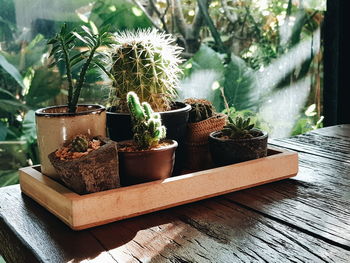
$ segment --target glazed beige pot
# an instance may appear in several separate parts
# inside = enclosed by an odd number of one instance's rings
[[[73,139],[73,137],[79,134],[83,134],[93,136],[106,136],[106,111],[104,107],[99,105],[78,105],[77,113],[67,113],[67,106],[57,106],[40,109],[35,112],[36,116],[36,123],[38,142],[42,173],[55,179],[59,178],[54,168],[51,164],[48,157],[49,154],[59,148],[68,141]]]

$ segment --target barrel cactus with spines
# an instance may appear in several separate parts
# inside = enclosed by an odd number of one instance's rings
[[[156,112],[171,110],[171,103],[174,99],[176,94],[176,89],[179,82],[179,75],[181,71],[178,65],[181,61],[179,56],[181,52],[181,48],[173,44],[174,40],[170,35],[153,30],[142,30],[123,32],[116,35],[115,38],[116,43],[111,50],[112,65],[110,74],[114,77],[112,89],[110,91],[109,100],[112,110],[119,112],[128,112],[126,97],[129,91],[134,91],[142,101],[148,102]]]
[[[154,112],[149,103],[145,102],[141,104],[139,98],[135,92],[129,92],[127,95],[127,104],[131,115],[133,127],[133,131],[134,135],[133,138],[135,142],[139,149],[149,149],[159,144],[159,140],[166,138],[166,128],[162,124],[161,118],[159,113]]]
[[[89,144],[89,138],[87,136],[83,135],[78,135],[76,136],[75,136],[71,143],[71,151],[74,152],[86,152],[88,150]]]
[[[191,109],[189,113],[189,121],[190,123],[194,123],[202,121],[207,119],[215,115],[216,114],[215,109],[211,102],[207,100],[203,99],[194,99],[190,98],[192,99],[187,99],[183,102],[190,104],[191,105]]]

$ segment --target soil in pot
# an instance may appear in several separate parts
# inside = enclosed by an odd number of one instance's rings
[[[72,144],[68,144],[51,153],[48,157],[56,170],[60,178],[67,187],[79,194],[91,193],[116,188],[120,186],[120,182],[118,168],[118,164],[117,143],[107,138],[98,136],[88,139],[88,147],[83,151],[76,151],[76,148],[72,147]]]
[[[246,161],[255,159],[267,156],[267,141],[268,137],[267,133],[253,128],[252,134],[253,138],[233,139],[228,138],[222,135],[221,131],[211,133],[209,136],[209,147],[212,159],[216,167],[223,166]]]
[[[162,123],[167,129],[167,139],[174,140],[178,142],[178,146],[176,150],[176,162],[175,162],[173,174],[176,175],[180,174],[183,168],[185,160],[185,141],[187,126],[188,117],[191,106],[187,104],[179,102],[176,102],[170,111],[160,112]],[[113,140],[118,142],[125,140],[131,140],[133,135],[132,130],[131,119],[130,114],[126,113],[119,113],[107,111],[107,128],[109,137]]]
[[[162,140],[158,146],[148,150],[138,150],[133,141],[130,140],[126,141],[118,142],[119,170],[122,185],[124,186],[142,183],[161,179],[165,179],[171,176],[172,174],[175,158],[175,151],[178,145],[176,141],[172,140]]]

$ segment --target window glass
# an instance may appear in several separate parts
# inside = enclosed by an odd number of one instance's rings
[[[211,0],[208,5],[198,6],[197,1],[183,0],[168,1],[164,0],[135,1],[121,0],[30,0],[0,0],[0,142],[0,153],[7,159],[1,158],[0,170],[11,172],[24,164],[38,163],[34,117],[34,110],[46,106],[66,103],[67,87],[64,71],[59,68],[49,68],[48,54],[50,48],[46,43],[59,29],[65,22],[70,29],[82,25],[98,28],[109,24],[111,32],[154,27],[173,35],[176,39],[177,44],[184,48],[182,55],[184,61],[182,68],[184,73],[178,91],[180,99],[191,97],[207,98],[213,102],[217,110],[227,112],[233,117],[240,116],[250,116],[257,126],[268,131],[271,138],[284,137],[305,132],[322,126],[323,51],[321,30],[326,6],[326,0]],[[96,69],[88,73],[81,102],[106,104],[108,93],[108,83],[105,76]],[[78,72],[73,72],[77,78]]]

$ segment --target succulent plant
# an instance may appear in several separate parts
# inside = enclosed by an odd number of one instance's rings
[[[88,150],[89,144],[89,138],[87,136],[83,135],[78,135],[76,136],[75,136],[71,143],[71,151],[74,152],[86,152]]]
[[[155,113],[152,109],[149,103],[145,102],[141,104],[138,97],[136,93],[130,91],[127,95],[127,103],[129,110],[131,114],[132,122],[133,126],[134,140],[139,149],[149,149],[159,144],[159,141],[166,137],[166,128],[162,124],[161,118],[159,113]]]
[[[102,53],[97,50],[101,46],[108,46],[113,43],[112,35],[107,32],[107,27],[101,28],[100,32],[96,32],[83,25],[80,32],[68,30],[68,29],[65,23],[61,28],[60,32],[56,34],[53,38],[48,41],[48,45],[53,45],[49,57],[55,58],[50,67],[63,63],[66,71],[68,86],[68,112],[72,113],[76,112],[78,100],[81,92],[81,90],[84,85],[86,74],[91,67],[95,67],[99,68],[107,74],[109,75],[109,73],[104,66],[104,59],[101,59]],[[72,71],[74,67],[79,65],[81,65],[81,67],[77,81],[73,81]],[[80,47],[84,47],[78,51],[75,47],[77,45],[77,41],[81,41]]]
[[[189,113],[189,121],[190,123],[194,123],[202,121],[207,119],[215,115],[215,109],[211,102],[207,100],[203,99],[194,99],[190,98],[192,99],[187,99],[183,102],[190,104],[191,105],[191,109]]]
[[[126,97],[129,91],[133,91],[139,96],[140,100],[148,102],[155,111],[165,111],[171,109],[171,103],[176,94],[176,89],[179,81],[178,76],[181,71],[178,65],[181,61],[179,55],[182,49],[175,45],[171,44],[175,41],[170,35],[153,30],[140,30],[120,33],[115,36],[115,40],[118,44],[114,45],[111,51],[112,65],[110,73],[114,76],[113,85],[110,92],[109,100],[112,110],[114,109],[119,112],[128,112]]]
[[[231,139],[239,139],[250,138],[254,137],[252,130],[254,126],[255,125],[250,123],[250,117],[245,120],[241,117],[237,117],[235,121],[230,117],[228,117],[228,122],[221,131],[223,135],[228,137]]]

